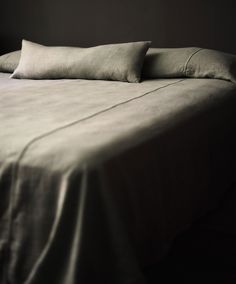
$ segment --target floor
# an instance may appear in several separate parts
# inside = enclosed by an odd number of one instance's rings
[[[236,283],[236,188],[229,191],[221,203],[220,209],[213,212],[193,225],[191,229],[177,238],[169,255],[161,264],[154,266],[145,271],[150,284],[163,284],[176,282],[192,284],[199,283],[229,284]]]

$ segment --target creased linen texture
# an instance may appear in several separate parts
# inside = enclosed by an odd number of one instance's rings
[[[139,82],[141,79],[141,72],[145,55],[151,43],[150,41],[113,44],[102,45],[88,48],[72,47],[45,46],[25,40],[23,40],[22,43],[21,55],[18,67],[14,71],[11,78],[26,79],[71,79],[75,78],[80,79],[89,79],[114,80],[135,83]]]
[[[180,77],[201,78],[208,78],[228,80],[236,83],[236,55],[222,52],[217,50],[208,49],[196,47],[188,47],[184,48],[150,48],[146,54],[142,75],[145,78],[176,78]]]
[[[0,284],[76,284],[107,283],[122,284],[145,284],[143,268],[160,260],[168,251],[175,236],[190,225],[195,220],[216,206],[227,188],[234,180],[234,147],[236,86],[228,81],[200,79],[178,79],[146,80],[139,84],[107,81],[72,80],[12,80],[5,74],[0,74],[0,245]]]

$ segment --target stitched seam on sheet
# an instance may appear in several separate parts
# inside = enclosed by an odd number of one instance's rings
[[[72,122],[47,132],[36,137],[27,143],[26,145],[20,153],[18,158],[14,166],[13,165],[12,181],[12,185],[10,189],[10,195],[9,216],[10,216],[8,232],[8,248],[10,245],[10,239],[12,234],[13,224],[12,225],[13,220],[14,208],[13,209],[14,203],[14,195],[13,195],[15,183],[17,176],[18,176],[20,163],[28,149],[36,142],[59,131],[67,128],[68,127],[75,125],[79,123],[95,117],[108,111],[125,104],[141,98],[146,96],[154,92],[179,83],[187,79],[181,79],[179,80],[165,85],[157,88],[135,97],[122,102],[118,103],[107,108],[88,116]],[[9,264],[7,260],[6,269],[6,273],[8,273],[7,269]]]
[[[26,152],[33,143],[39,141],[39,140],[44,138],[59,131],[67,128],[68,127],[75,125],[79,123],[95,117],[98,115],[102,114],[115,108],[143,97],[161,89],[174,85],[187,79],[182,79],[177,81],[176,81],[155,89],[147,92],[143,94],[127,100],[116,104],[106,108],[93,114],[89,115],[88,116],[77,120],[67,124],[54,129],[36,137],[29,142],[27,144],[23,149],[20,154],[17,161],[16,160],[16,164],[20,164],[19,163],[23,157]]]
[[[68,128],[66,127],[70,127],[79,123],[95,117],[98,115],[102,114],[115,108],[125,104],[141,98],[146,96],[154,92],[179,83],[187,79],[181,79],[179,80],[165,85],[152,90],[145,93],[141,95],[134,97],[111,106],[107,108],[85,117],[74,121],[65,125],[56,128],[38,136],[34,138],[25,145],[25,146],[20,153],[18,159],[17,159],[13,169],[13,184],[17,177],[20,163],[24,156],[27,151],[30,147],[32,145],[36,142],[59,131]]]
[[[188,77],[187,72],[187,68],[190,61],[193,57],[195,55],[199,52],[205,48],[200,48],[198,49],[192,53],[186,61],[186,63],[185,63],[183,72],[186,77]]]

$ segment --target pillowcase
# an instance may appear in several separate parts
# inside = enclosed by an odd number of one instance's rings
[[[211,78],[227,80],[231,81],[236,83],[236,56],[231,54],[226,53],[215,50],[199,48],[195,47],[190,47],[188,48],[151,48],[146,55],[143,70],[143,77],[148,78],[166,78],[179,77],[202,78]]]
[[[21,54],[21,53],[20,49],[19,51],[16,51],[5,54],[1,56],[0,57],[0,72],[13,73],[14,71],[17,67],[18,66]]]
[[[70,78],[92,79],[125,81],[130,82],[139,82],[140,80],[142,67],[145,55],[149,47],[151,42],[136,42],[117,44],[111,44],[92,47],[88,48],[68,47],[50,47],[23,40],[22,45],[21,56],[19,64],[12,76],[12,78],[45,79]]]
[[[227,80],[236,83],[236,57],[235,55],[222,52],[214,50],[206,49],[201,49],[193,55],[186,66],[185,72],[187,77],[206,78],[211,78]]]
[[[148,78],[168,78],[185,77],[184,74],[185,64],[188,59],[198,48],[194,48],[188,47],[190,48],[151,48],[149,49],[145,58],[143,69],[143,77]]]

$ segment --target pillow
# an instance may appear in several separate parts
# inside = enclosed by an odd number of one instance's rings
[[[180,77],[203,78],[211,78],[228,80],[236,83],[236,56],[231,54],[225,53],[219,51],[194,47],[187,48],[153,48],[149,50],[145,58],[143,70],[143,77],[148,78],[163,78]]]
[[[235,55],[222,52],[214,50],[206,49],[201,49],[193,55],[186,66],[185,72],[187,77],[207,78],[211,78],[227,80],[236,83],[236,57]]]
[[[143,77],[148,78],[168,78],[185,77],[184,74],[185,64],[188,59],[194,52],[198,50],[198,48],[188,48],[151,48],[149,49],[145,58],[143,69]]]
[[[140,82],[141,71],[145,55],[150,45],[150,42],[136,42],[117,44],[111,44],[87,48],[67,47],[48,47],[24,40],[23,39],[22,44],[21,56],[19,64],[12,76],[12,78],[45,79],[68,78],[94,79],[107,80],[114,80],[132,82]]]
[[[18,65],[20,59],[21,53],[20,51],[14,51],[0,56],[0,72],[13,73],[16,68]]]

